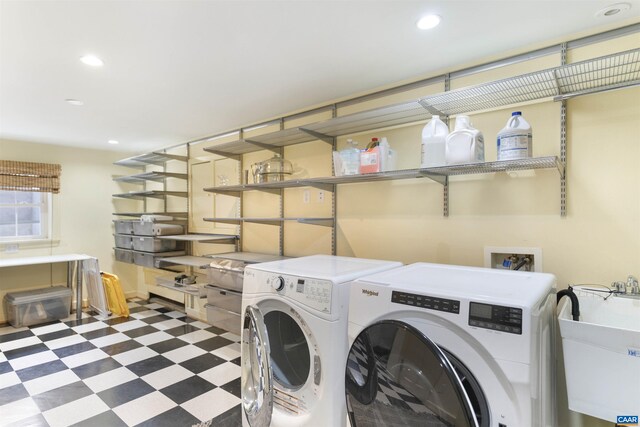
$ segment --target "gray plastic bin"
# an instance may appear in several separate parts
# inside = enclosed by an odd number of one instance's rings
[[[183,246],[178,247],[176,241],[174,240],[159,239],[152,236],[132,236],[133,249],[136,251],[153,252],[162,252],[173,251],[177,249],[183,250]]]
[[[131,250],[118,248],[114,248],[116,262],[117,261],[128,263],[132,263],[134,262],[133,251]]]
[[[133,223],[137,221],[134,220],[113,220],[115,232],[117,234],[132,234],[133,232]]]
[[[177,224],[162,224],[151,222],[135,221],[133,224],[133,234],[137,235],[146,236],[156,236],[173,235],[184,234],[184,226]]]
[[[133,245],[132,240],[132,235],[130,234],[114,234],[115,245],[117,248],[128,249],[132,249]]]

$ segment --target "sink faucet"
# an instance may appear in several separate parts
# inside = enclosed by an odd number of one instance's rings
[[[626,294],[626,283],[621,281],[617,281],[612,283],[612,287],[616,292],[618,294]]]
[[[640,288],[639,284],[638,279],[633,276],[634,275],[628,275],[626,286],[630,287],[630,293],[634,295],[640,295]]]
[[[613,282],[611,286],[615,295],[621,297],[640,299],[640,286],[637,278],[632,275],[629,275],[626,282],[620,281]]]

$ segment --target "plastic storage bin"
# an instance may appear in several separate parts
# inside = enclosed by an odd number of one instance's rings
[[[116,262],[117,261],[128,263],[133,263],[134,261],[133,255],[133,251],[128,249],[114,248]]]
[[[138,221],[132,220],[114,220],[114,225],[115,233],[118,234],[132,234],[133,232],[133,223]]]
[[[177,246],[177,242],[174,240],[168,240],[155,238],[151,236],[144,237],[132,236],[133,249],[137,251],[152,252],[164,252],[176,250]]]
[[[133,234],[137,235],[146,236],[174,235],[180,234],[184,234],[184,226],[177,224],[159,224],[154,222],[142,221],[135,221],[133,224]]]
[[[140,266],[144,267],[153,268],[157,268],[157,260],[165,257],[180,256],[185,255],[185,251],[160,252],[158,253],[146,252],[142,252],[132,251],[133,255],[133,263]]]
[[[114,234],[115,244],[116,248],[129,249],[133,247],[132,239],[132,235],[130,234]]]
[[[4,298],[5,310],[9,323],[15,327],[29,326],[65,318],[70,315],[72,290],[62,286],[57,286],[48,288],[17,292],[7,293]]]

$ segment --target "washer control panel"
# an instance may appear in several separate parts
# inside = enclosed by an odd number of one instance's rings
[[[329,281],[317,279],[305,278],[297,276],[281,275],[272,275],[268,281],[273,291],[274,292],[296,301],[321,312],[331,314],[331,301],[333,284]]]
[[[459,314],[460,308],[460,301],[430,296],[397,291],[393,291],[392,294],[391,302],[401,304],[422,308]]]
[[[482,328],[516,334],[522,334],[522,314],[523,310],[519,308],[486,304],[482,303],[470,302],[469,311],[469,325]]]

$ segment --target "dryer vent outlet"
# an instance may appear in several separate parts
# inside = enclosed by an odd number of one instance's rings
[[[485,267],[490,268],[508,270],[542,272],[542,249],[529,247],[484,247],[484,253]]]

